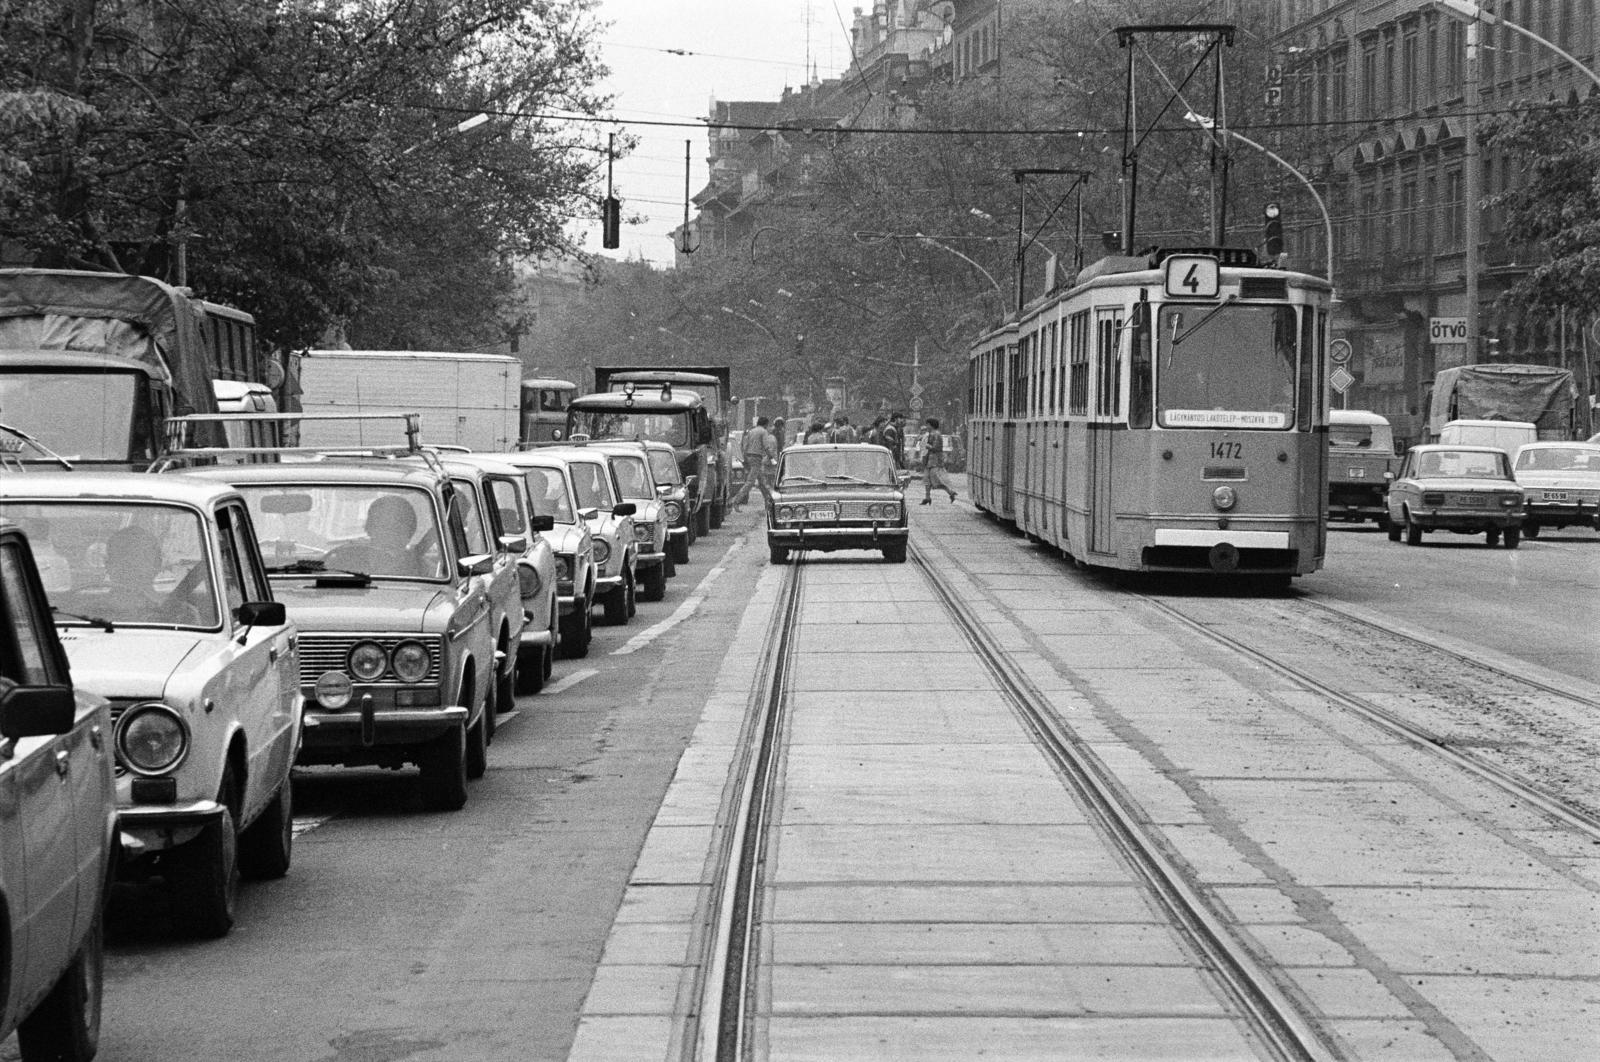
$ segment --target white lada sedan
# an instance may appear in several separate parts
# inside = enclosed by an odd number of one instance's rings
[[[73,473],[0,476],[0,513],[27,529],[77,686],[111,701],[121,844],[119,875],[128,880],[162,879],[176,895],[172,908],[185,928],[198,936],[222,936],[232,927],[239,873],[261,878],[283,876],[290,865],[292,800],[290,770],[301,743],[303,702],[298,677],[297,634],[268,583],[249,511],[239,493],[225,484],[184,476]]]

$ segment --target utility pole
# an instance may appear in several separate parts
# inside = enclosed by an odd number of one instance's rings
[[[1466,69],[1464,133],[1464,228],[1465,250],[1464,263],[1466,336],[1465,363],[1472,364],[1480,363],[1479,283],[1480,263],[1480,234],[1481,166],[1477,115],[1481,101],[1480,66],[1480,44],[1481,22],[1474,18],[1466,25]]]

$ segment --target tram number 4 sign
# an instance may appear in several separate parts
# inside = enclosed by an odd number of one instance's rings
[[[1220,271],[1218,261],[1215,257],[1192,255],[1173,255],[1164,261],[1164,286],[1167,297],[1214,298],[1219,294]]]

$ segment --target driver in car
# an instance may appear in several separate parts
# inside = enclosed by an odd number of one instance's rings
[[[364,518],[365,539],[347,543],[334,549],[327,558],[327,567],[367,573],[403,576],[421,576],[429,574],[428,567],[412,545],[417,529],[417,517],[412,505],[403,498],[393,494],[379,496],[369,506]]]

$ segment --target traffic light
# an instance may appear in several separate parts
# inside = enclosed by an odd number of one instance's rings
[[[614,196],[607,196],[602,201],[602,246],[606,249],[615,249],[620,247],[620,201]]]
[[[1264,210],[1265,222],[1265,255],[1269,264],[1277,264],[1280,257],[1284,252],[1283,230],[1279,203],[1274,202],[1267,204]]]

